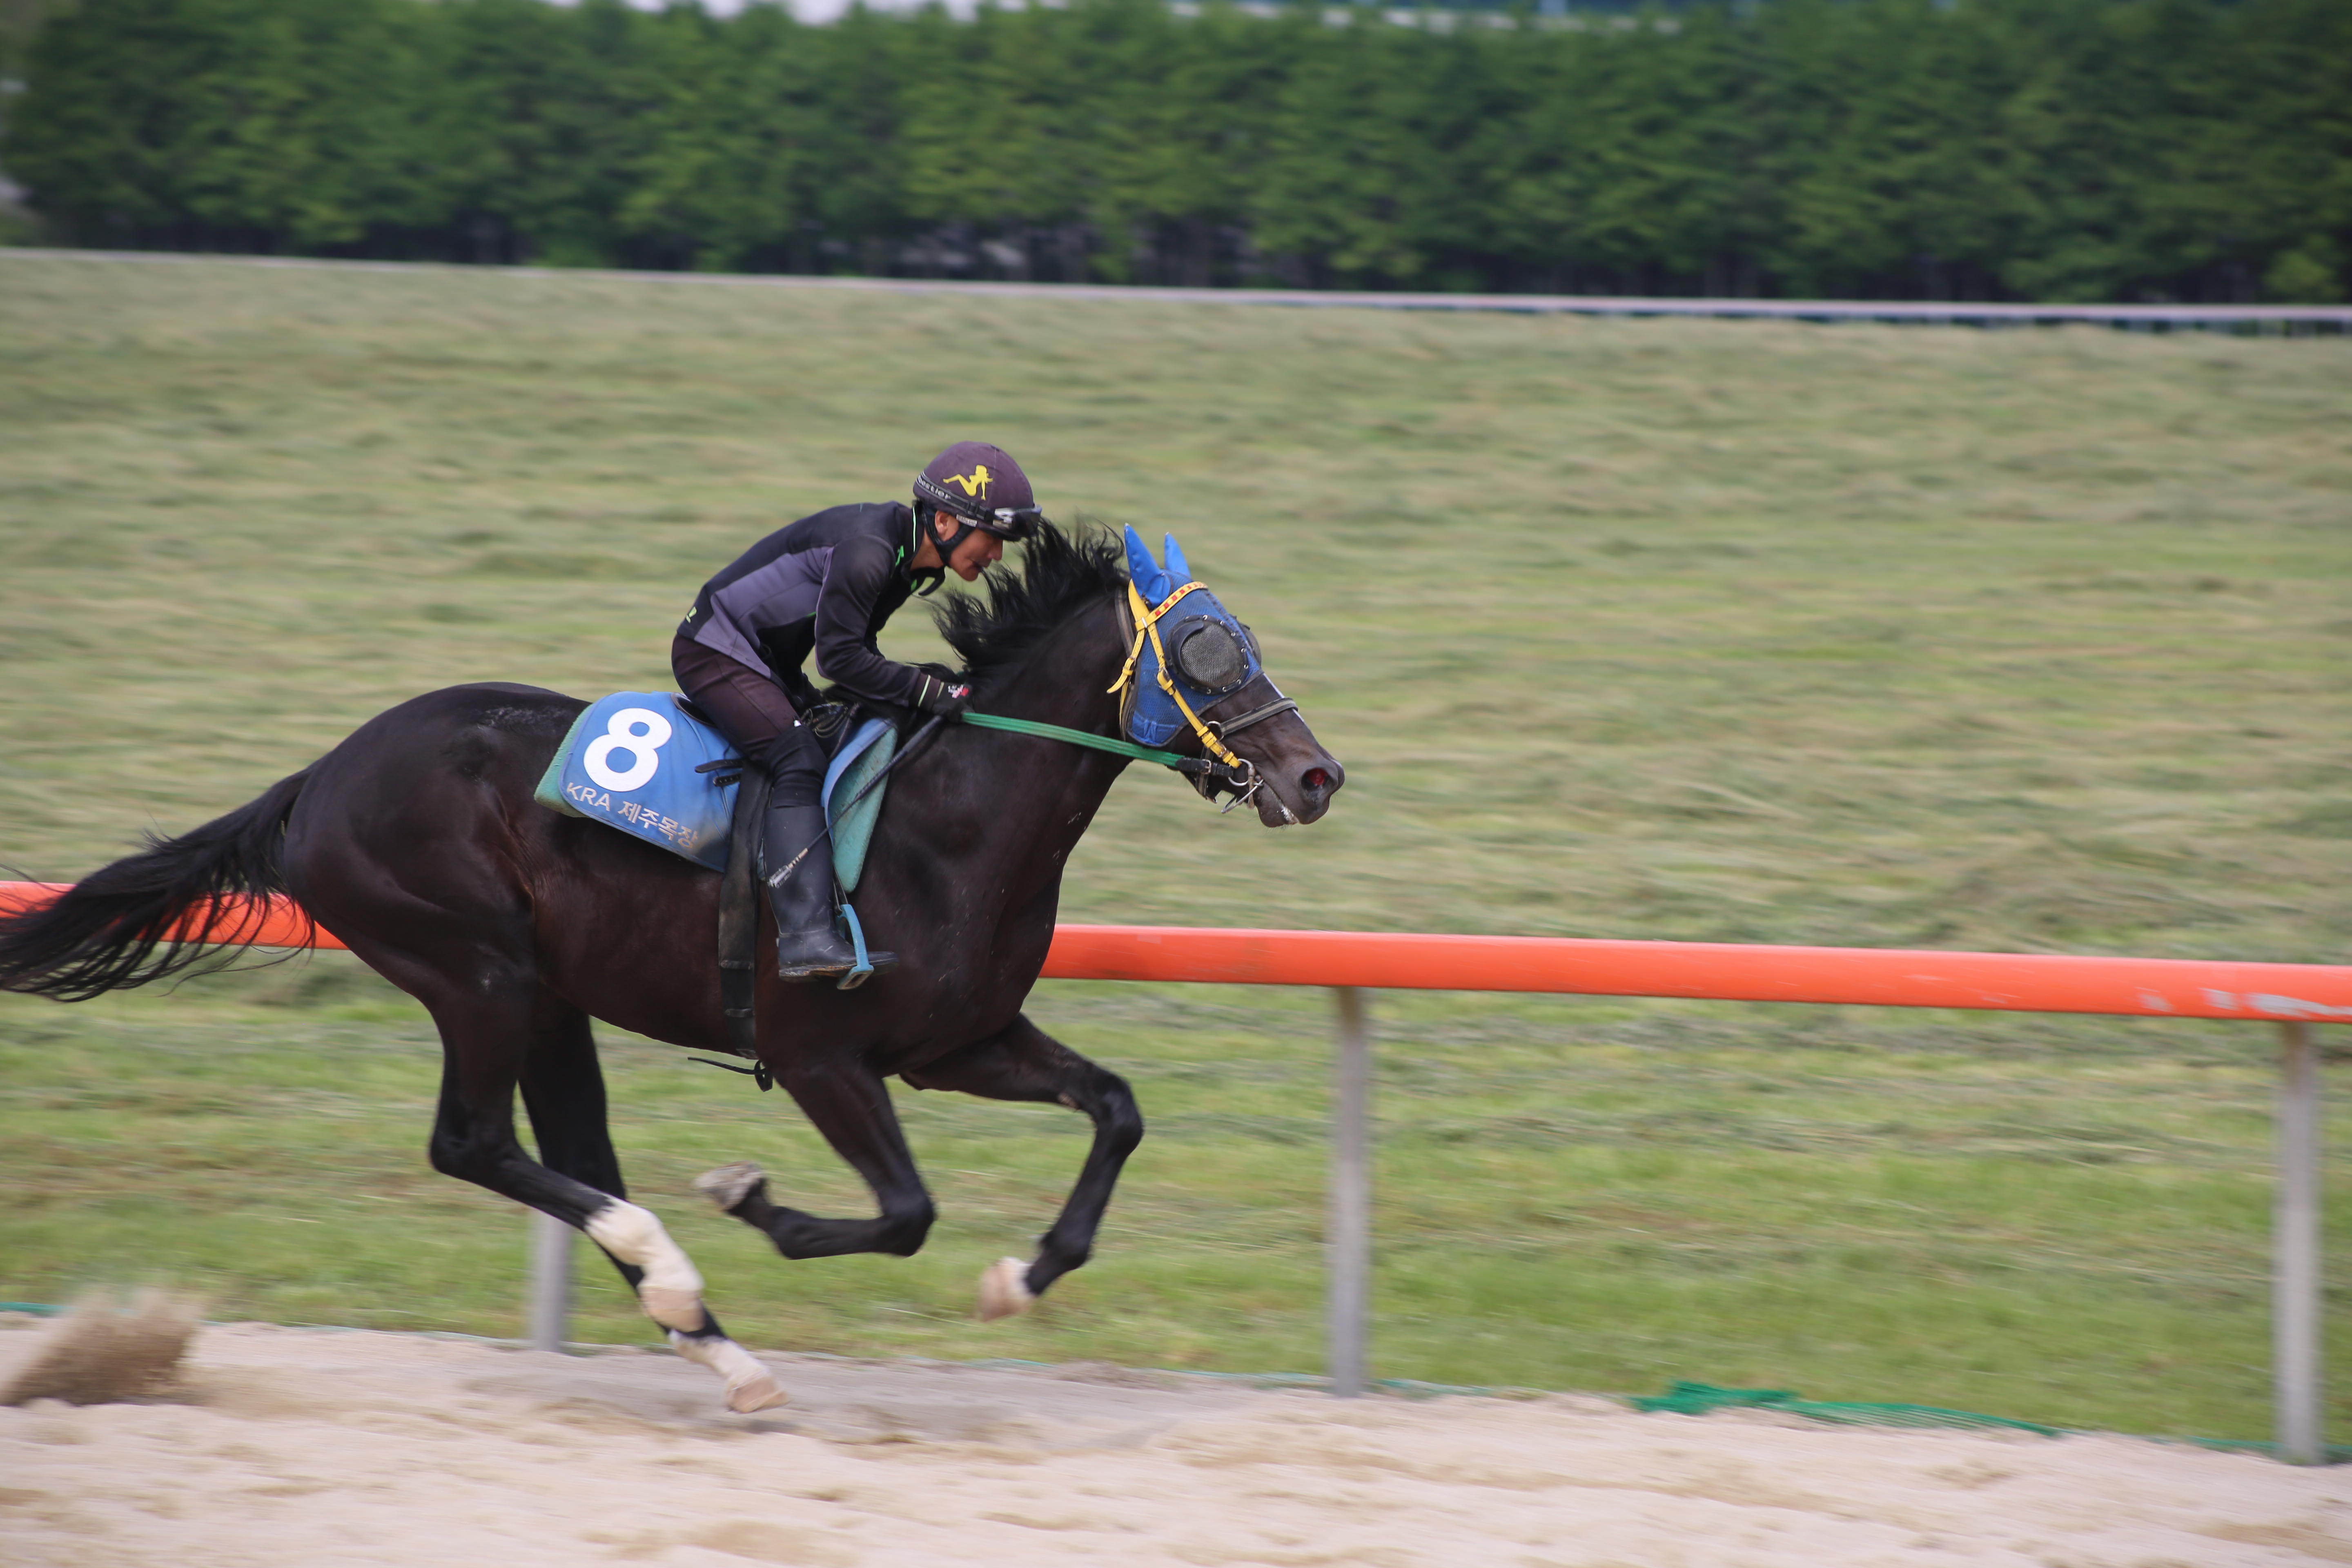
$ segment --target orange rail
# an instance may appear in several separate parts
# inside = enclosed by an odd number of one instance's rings
[[[2352,966],[1629,941],[1201,928],[1065,925],[1058,927],[1043,973],[1045,978],[1491,991],[2212,1018],[2352,1022]],[[214,939],[237,938],[258,919],[256,945],[343,947],[280,901],[259,910],[241,900],[221,909]],[[0,911],[34,906],[64,891],[65,884],[0,883]],[[180,930],[201,938],[203,923],[192,916]]]
[[[2054,955],[1517,937],[1066,925],[1058,928],[1045,971],[1046,977],[1549,993],[2235,1019],[2352,1021],[2352,966]]]
[[[241,899],[225,900],[207,911],[208,919],[192,912],[174,927],[173,941],[208,940],[270,947],[312,947],[347,951],[345,942],[312,924],[295,904],[284,900],[259,900]],[[70,889],[71,883],[0,882],[0,916],[46,904]]]

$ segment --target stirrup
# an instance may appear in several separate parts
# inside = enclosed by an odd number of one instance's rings
[[[836,978],[838,990],[853,990],[873,975],[898,967],[897,954],[885,951],[868,952],[866,963],[861,965],[854,961],[819,960],[793,963],[787,967],[780,956],[779,975],[788,983]]]
[[[788,984],[829,979],[836,981],[836,989],[853,990],[877,973],[896,968],[898,962],[896,953],[885,951],[869,951],[861,956],[838,957],[814,955],[788,961],[779,942],[778,973]]]
[[[849,968],[836,983],[836,989],[845,991],[856,989],[876,974],[896,968],[898,961],[895,953],[885,951],[868,952],[865,963]]]
[[[837,921],[845,927],[852,950],[848,955],[821,954],[794,961],[786,958],[785,944],[796,936],[803,945],[816,945],[828,936],[838,942],[839,932],[820,928],[814,931],[778,934],[778,965],[780,976],[788,983],[836,977],[836,990],[856,990],[875,973],[896,967],[898,961],[894,952],[868,950],[856,909],[845,900],[837,907]]]
[[[806,933],[790,933],[779,937],[777,964],[779,976],[788,982],[835,978],[856,967],[856,957],[831,952],[805,951],[806,943],[802,944],[803,951],[796,953],[788,951],[795,935],[804,938],[830,935],[827,931]]]
[[[845,991],[856,989],[879,970],[896,966],[896,954],[869,952],[859,918],[853,905],[844,897],[838,907],[838,915],[853,945],[856,962],[837,983],[836,989]]]

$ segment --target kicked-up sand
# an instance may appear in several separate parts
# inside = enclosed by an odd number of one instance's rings
[[[767,1355],[793,1404],[748,1417],[725,1413],[710,1373],[661,1352],[614,1349],[562,1358],[457,1339],[246,1324],[200,1330],[173,1391],[141,1403],[0,1408],[0,1563],[13,1565],[436,1564],[520,1568],[609,1563],[740,1568],[747,1563],[882,1568],[945,1564],[1303,1564],[1821,1568],[1900,1563],[2073,1568],[2352,1563],[2352,1468],[2305,1470],[2249,1457],[2130,1439],[1824,1428],[1774,1415],[1644,1415],[1592,1397],[1334,1400],[1213,1379],[1095,1366],[1036,1369]],[[44,1326],[22,1319],[0,1335],[0,1384],[37,1355]]]

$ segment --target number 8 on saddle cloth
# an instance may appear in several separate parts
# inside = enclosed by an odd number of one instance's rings
[[[623,691],[608,695],[586,708],[560,743],[534,793],[536,802],[563,815],[596,821],[665,848],[713,870],[726,869],[733,816],[732,787],[741,768],[730,742],[671,694]],[[835,878],[846,892],[857,885],[886,787],[865,788],[896,752],[897,731],[884,720],[871,718],[859,724],[831,760],[823,792],[833,831]],[[836,820],[836,803],[853,803],[845,819]]]

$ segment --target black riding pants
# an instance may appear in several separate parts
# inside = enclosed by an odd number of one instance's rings
[[[823,749],[803,723],[784,692],[765,674],[682,636],[673,640],[673,670],[682,690],[745,755],[766,770],[772,781],[771,807],[817,805],[825,765]]]

